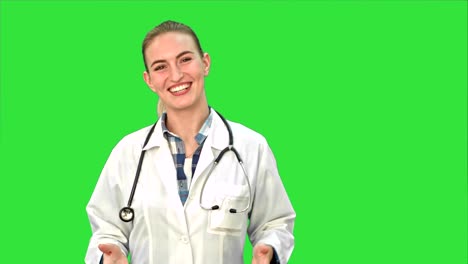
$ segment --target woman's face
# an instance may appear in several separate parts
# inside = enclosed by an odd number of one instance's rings
[[[210,57],[206,52],[201,58],[196,45],[191,35],[177,32],[168,32],[160,35],[153,39],[145,51],[145,55],[148,71],[144,73],[144,79],[147,84],[159,97],[164,103],[168,111],[173,110],[193,110],[199,107],[207,107],[207,104],[204,89],[204,77],[208,75],[210,64]]]

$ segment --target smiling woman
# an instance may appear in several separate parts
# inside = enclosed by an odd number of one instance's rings
[[[153,41],[155,37],[164,33],[168,33],[175,32],[182,33],[191,37],[193,42],[196,46],[196,50],[199,56],[201,57],[205,56],[201,47],[200,42],[198,38],[191,28],[183,24],[179,23],[162,23],[162,24],[150,31],[146,36],[143,42],[142,49],[143,58],[144,64],[146,70],[145,75],[149,72],[149,68],[147,65],[146,51],[148,47]],[[160,116],[165,109],[164,103],[160,99],[158,102],[158,113]],[[189,53],[189,51],[185,51],[178,55],[178,57],[182,56],[186,53]],[[159,61],[153,61],[150,66],[151,66]],[[146,82],[146,76],[145,79]]]
[[[253,246],[252,264],[287,263],[294,247],[293,229],[295,214],[278,173],[275,159],[264,137],[242,125],[225,120],[218,112],[208,106],[205,90],[205,78],[209,73],[211,62],[210,56],[202,51],[198,38],[189,27],[178,22],[166,21],[148,33],[143,43],[143,56],[145,65],[144,80],[150,89],[159,96],[160,120],[152,126],[144,128],[127,136],[119,142],[112,152],[102,172],[87,208],[93,232],[86,256],[86,263],[126,263],[129,253],[133,263],[193,263],[198,264],[243,263],[244,242],[247,233]]]
[[[206,116],[207,104],[204,86],[204,77],[208,75],[210,66],[210,56],[206,53],[201,55],[197,52],[197,48],[191,36],[184,33],[174,32],[169,32],[158,36],[148,46],[144,54],[144,56],[148,62],[148,70],[144,72],[144,79],[147,84],[159,97],[166,107],[169,112],[183,110],[191,110],[197,113],[197,109],[202,111]]]

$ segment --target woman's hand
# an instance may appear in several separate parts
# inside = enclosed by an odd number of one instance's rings
[[[271,261],[273,257],[273,249],[271,246],[263,244],[259,244],[254,247],[253,251],[253,255],[252,264],[270,264]]]
[[[113,244],[99,244],[98,247],[101,252],[103,252],[103,264],[128,264],[128,262],[127,258],[122,252],[118,246]]]

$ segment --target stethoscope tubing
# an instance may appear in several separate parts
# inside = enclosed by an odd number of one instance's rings
[[[231,208],[229,210],[230,213],[241,213],[245,212],[249,209],[252,202],[251,184],[242,160],[238,152],[233,145],[233,136],[232,131],[226,119],[216,111],[214,111],[218,114],[225,125],[228,131],[229,137],[229,143],[227,147],[221,151],[217,158],[215,159],[213,164],[203,183],[200,196],[199,204],[202,209],[209,210],[215,210],[219,209],[219,205],[215,205],[211,207],[207,207],[203,206],[202,201],[203,195],[205,188],[207,182],[211,174],[214,169],[219,163],[222,158],[226,152],[231,151],[235,154],[236,158],[242,169],[249,188],[249,200],[247,206],[243,209],[239,211],[237,209]],[[137,186],[146,150],[144,149],[148,142],[151,136],[154,131],[157,121],[151,128],[146,137],[142,149],[139,159],[135,176],[130,195],[126,207],[124,207],[120,210],[119,215],[120,219],[125,222],[131,222],[134,218],[134,211],[131,206]]]
[[[134,216],[134,211],[131,207],[131,206],[137,186],[142,166],[144,158],[146,151],[144,149],[148,142],[154,130],[157,123],[157,121],[151,128],[147,135],[144,143],[142,149],[139,159],[135,176],[131,191],[128,202],[127,201],[127,206],[122,208],[119,212],[119,216],[121,220],[125,222],[129,222],[133,220]]]
[[[156,122],[151,128],[145,140],[144,144],[142,148],[143,149],[140,155],[140,156],[135,177],[131,192],[129,199],[127,203],[127,207],[130,207],[135,193],[139,178],[143,162],[146,151],[144,149],[148,142],[153,132],[156,125]]]
[[[211,207],[205,207],[202,202],[203,198],[203,196],[206,184],[214,169],[218,164],[220,159],[219,157],[221,157],[227,152],[228,148],[228,147],[223,150],[227,150],[225,151],[220,153],[218,157],[219,159],[217,162],[216,160],[205,178],[201,188],[200,196],[199,200],[199,204],[202,209],[209,210],[217,210],[220,208],[219,205],[215,205]],[[244,176],[248,185],[249,193],[249,200],[247,206],[243,209],[239,211],[237,209],[231,208],[229,210],[230,213],[242,213],[248,211],[250,207],[252,200],[251,186],[249,178],[242,161],[239,157],[238,161],[243,171]],[[238,157],[238,153],[234,148],[230,149],[231,150],[235,153],[237,153],[235,157]]]

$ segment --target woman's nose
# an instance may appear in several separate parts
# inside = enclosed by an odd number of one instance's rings
[[[171,72],[171,80],[174,82],[176,82],[180,80],[183,76],[183,74],[179,67],[175,66]]]

